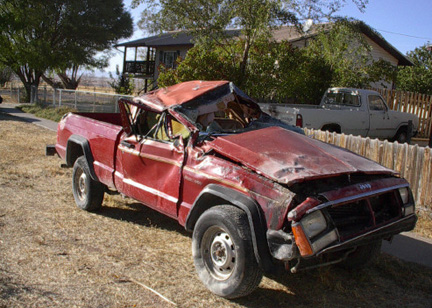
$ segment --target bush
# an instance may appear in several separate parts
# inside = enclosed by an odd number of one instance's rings
[[[108,83],[115,91],[118,94],[132,95],[134,91],[135,87],[133,77],[130,75],[125,75],[119,72],[119,67],[117,64],[116,69],[116,77],[115,77],[110,73],[109,75],[112,80],[113,78],[113,81]]]

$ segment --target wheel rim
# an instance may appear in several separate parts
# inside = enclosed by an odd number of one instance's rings
[[[207,268],[213,277],[218,280],[225,280],[230,277],[235,267],[236,255],[235,247],[230,235],[222,229],[218,227],[211,227],[204,234],[201,247],[204,262]]]
[[[80,169],[76,171],[74,181],[75,179],[75,188],[76,194],[79,200],[82,201],[86,199],[87,193],[87,184],[86,186],[87,180],[87,175],[82,171],[84,170]]]

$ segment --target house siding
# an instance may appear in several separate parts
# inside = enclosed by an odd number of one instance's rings
[[[368,37],[365,35],[363,35],[366,41],[372,48],[371,54],[374,60],[376,61],[380,59],[386,60],[390,63],[395,66],[398,66],[399,62],[396,58],[386,51],[376,43]]]

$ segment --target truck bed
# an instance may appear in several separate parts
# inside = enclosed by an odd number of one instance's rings
[[[121,121],[120,114],[118,113],[74,113],[74,114],[88,118],[112,124],[119,126],[121,126]]]
[[[56,151],[62,158],[67,160],[66,153],[69,141],[72,140],[79,145],[78,148],[88,148],[93,157],[90,161],[93,165],[95,173],[99,181],[110,187],[114,186],[113,180],[114,164],[118,139],[123,129],[121,125],[121,118],[120,114],[106,113],[70,113],[60,121],[58,129],[58,137],[56,145]],[[69,147],[69,151],[73,151],[73,147]],[[86,146],[81,142],[85,139]],[[67,163],[72,165],[72,162]]]

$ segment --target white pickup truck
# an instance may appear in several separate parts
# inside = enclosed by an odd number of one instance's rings
[[[346,88],[329,88],[323,96],[320,105],[304,105],[260,104],[261,108],[266,112],[275,117],[289,124],[302,127],[326,130],[333,132],[357,135],[366,137],[395,140],[402,143],[407,141],[411,137],[415,135],[418,129],[419,121],[418,117],[413,114],[394,111],[390,110],[384,100],[378,92],[369,90]],[[408,131],[409,121],[412,121],[412,135],[408,137]]]

